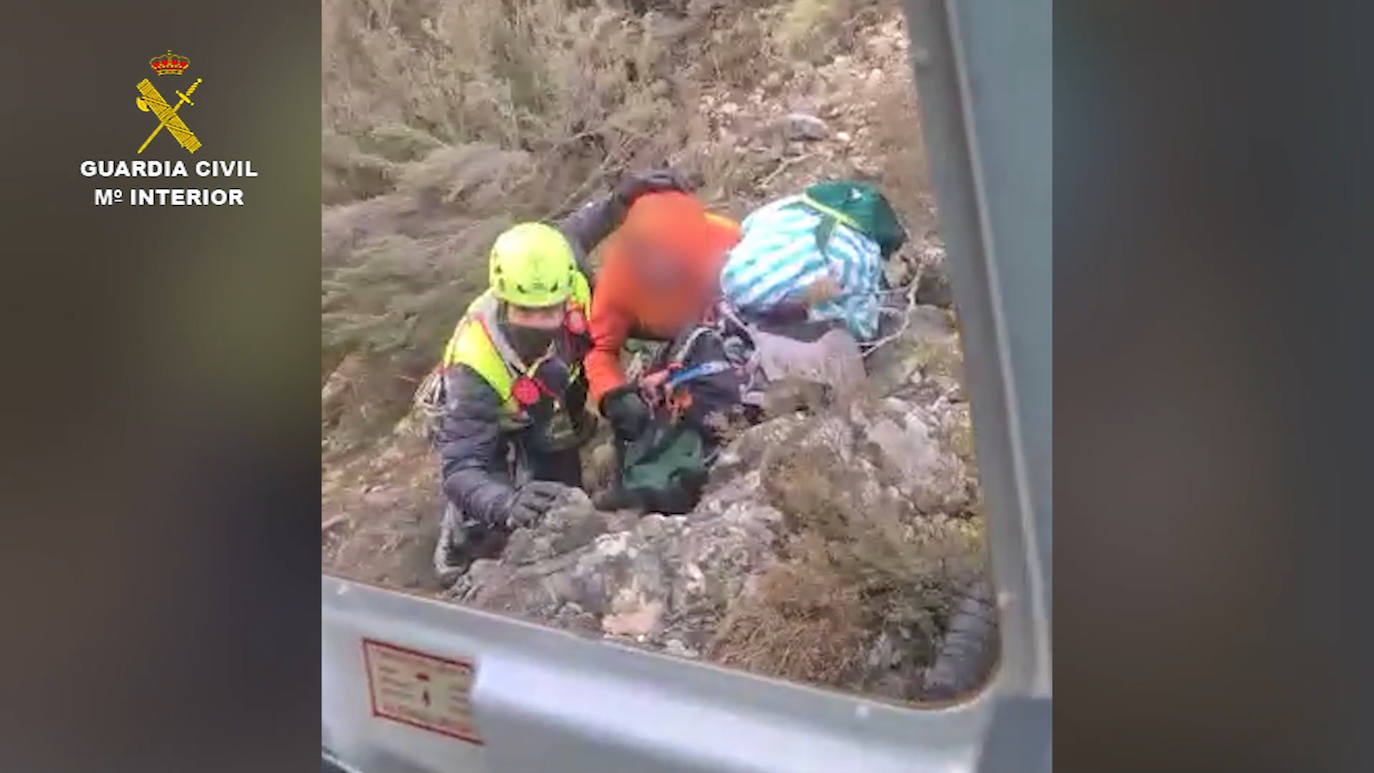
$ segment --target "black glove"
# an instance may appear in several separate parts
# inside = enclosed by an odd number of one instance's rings
[[[603,397],[601,403],[601,412],[608,420],[616,436],[622,439],[633,438],[639,436],[650,421],[651,415],[649,407],[639,393],[635,384],[626,384],[607,392]]]
[[[511,528],[532,525],[554,506],[563,495],[568,492],[569,487],[561,483],[550,481],[536,481],[528,482],[516,490],[507,509],[506,521]]]
[[[664,167],[647,170],[624,178],[614,189],[613,196],[622,205],[627,207],[638,197],[645,194],[672,190],[688,192],[689,186],[684,178],[672,168]]]

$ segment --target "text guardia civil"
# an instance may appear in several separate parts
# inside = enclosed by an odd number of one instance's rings
[[[87,160],[80,163],[80,173],[85,177],[117,178],[126,177],[149,178],[168,178],[196,176],[202,178],[255,178],[259,175],[249,160],[200,160],[189,166],[183,160],[169,161],[139,159],[130,161]],[[127,189],[117,188],[96,188],[95,193],[95,205],[126,204],[136,206],[239,206],[244,205],[244,192],[242,188],[132,187]]]

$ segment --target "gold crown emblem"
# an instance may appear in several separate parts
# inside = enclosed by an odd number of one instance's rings
[[[182,75],[189,66],[190,61],[187,57],[173,54],[169,49],[166,54],[154,57],[150,61],[150,66],[159,76],[168,75]]]

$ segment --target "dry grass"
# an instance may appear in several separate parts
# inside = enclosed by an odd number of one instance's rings
[[[388,163],[418,160],[437,147],[479,143],[530,153],[547,199],[537,203],[558,210],[560,201],[638,161],[659,160],[674,138],[674,112],[669,96],[667,47],[623,6],[562,0],[506,0],[502,2],[469,2],[465,0],[325,0],[323,120],[332,149],[326,160],[347,168],[355,165],[387,179]],[[335,198],[367,194],[336,180]]]
[[[915,514],[881,491],[865,497],[860,473],[826,447],[785,442],[777,447],[790,449],[774,455],[763,466],[763,482],[773,502],[783,514],[789,535],[783,562],[766,572],[754,590],[731,609],[712,643],[713,659],[786,678],[852,688],[864,688],[868,651],[880,631],[901,630],[910,638],[905,648],[909,663],[927,664],[960,593],[985,573],[982,519]]]
[[[855,42],[855,31],[861,23],[871,19],[881,4],[868,0],[791,0],[780,22],[777,38],[789,56],[819,62],[838,52],[851,49]]]
[[[871,125],[875,142],[875,153],[882,159],[881,180],[883,190],[896,210],[900,212],[913,239],[936,228],[936,207],[928,176],[927,160],[916,95],[905,78],[885,82]]]
[[[821,574],[812,567],[782,563],[762,576],[755,596],[734,606],[711,644],[711,656],[717,662],[788,679],[841,685],[854,678],[862,663],[867,632],[857,587],[832,574]]]
[[[498,232],[517,220],[557,218],[628,170],[659,163],[686,140],[666,79],[668,48],[623,6],[562,0],[506,0],[500,3],[459,0],[327,0],[323,3],[324,135],[322,170],[325,195],[322,301],[322,379],[349,355],[359,358],[361,377],[349,387],[347,405],[325,416],[326,452],[349,451],[404,414],[413,391],[469,299],[485,285],[485,250]]]

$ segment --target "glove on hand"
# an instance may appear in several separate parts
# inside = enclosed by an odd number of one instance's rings
[[[684,178],[672,168],[663,167],[644,171],[631,175],[624,179],[615,187],[613,195],[618,202],[628,207],[638,197],[645,194],[672,190],[688,192],[689,186]]]
[[[601,403],[601,412],[608,420],[616,436],[623,439],[636,437],[644,430],[651,417],[650,409],[634,384],[626,384],[607,392]]]
[[[507,513],[507,524],[512,528],[533,525],[569,491],[569,487],[561,483],[550,481],[536,481],[527,482],[513,494]]]

